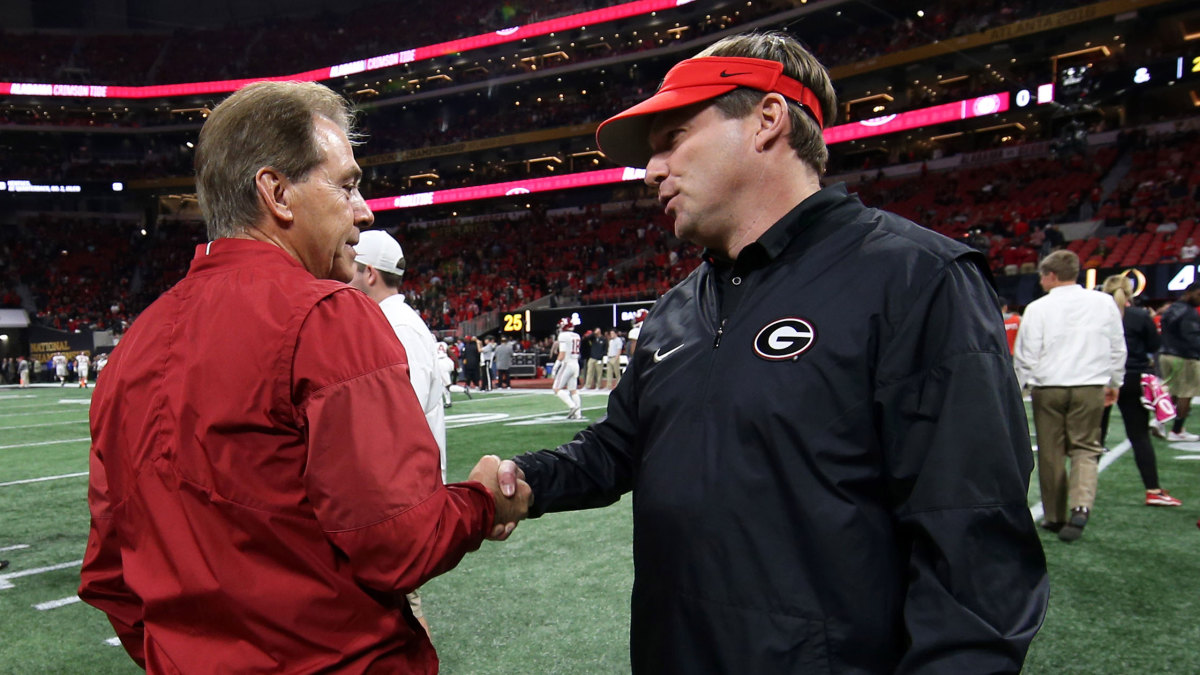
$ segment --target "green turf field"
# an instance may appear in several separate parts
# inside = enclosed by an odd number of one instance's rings
[[[1043,532],[1052,585],[1050,611],[1027,661],[1026,673],[1122,674],[1139,672],[1200,674],[1200,532],[1195,525],[1200,509],[1200,443],[1170,445],[1157,440],[1161,483],[1185,502],[1182,508],[1143,507],[1143,492],[1130,451],[1118,456],[1103,470],[1095,511],[1082,540],[1068,545]],[[486,542],[451,572],[427,584],[422,593],[444,673],[627,673],[628,601],[632,578],[629,497],[610,508],[551,516],[523,523],[507,543]],[[52,387],[23,390],[0,387],[0,557],[12,563],[0,576],[0,673],[137,673],[122,649],[107,642],[115,636],[102,614],[75,599],[79,567],[86,539],[87,404],[91,390]],[[545,391],[457,397],[448,419],[450,480],[462,480],[481,453],[507,455],[564,442],[583,424],[564,421],[565,406]],[[584,416],[599,418],[606,398],[602,394],[584,394]],[[1113,456],[1127,445],[1118,414],[1107,439]],[[1037,504],[1036,485],[1029,502]]]

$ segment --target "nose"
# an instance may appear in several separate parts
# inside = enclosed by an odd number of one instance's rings
[[[647,164],[644,182],[651,187],[656,187],[664,181],[668,173],[665,159],[659,153],[651,156]]]
[[[354,224],[361,230],[369,229],[374,222],[374,215],[359,191],[356,188],[353,206]]]

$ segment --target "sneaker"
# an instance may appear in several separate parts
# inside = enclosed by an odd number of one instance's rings
[[[1060,522],[1055,522],[1043,520],[1039,525],[1042,528],[1054,533],[1058,533],[1064,527],[1064,523]]]
[[[1178,499],[1172,496],[1165,490],[1161,490],[1157,492],[1149,491],[1146,492],[1145,505],[1150,506],[1159,506],[1170,507],[1181,506],[1182,502]]]
[[[1199,435],[1185,431],[1177,432],[1172,431],[1167,433],[1167,440],[1172,442],[1195,441],[1200,441],[1200,435]]]
[[[1168,436],[1163,424],[1156,419],[1153,419],[1149,421],[1150,433],[1154,436],[1165,440]]]
[[[1090,515],[1088,507],[1077,507],[1071,510],[1071,515],[1068,521],[1057,534],[1061,541],[1072,542],[1080,538]]]

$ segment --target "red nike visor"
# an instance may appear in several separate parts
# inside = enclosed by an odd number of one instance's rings
[[[708,100],[741,87],[780,94],[798,103],[823,127],[821,105],[815,94],[801,83],[783,74],[783,65],[777,61],[742,57],[719,57],[711,56],[685,60],[675,65],[667,74],[657,92],[650,98],[604,121],[597,129],[597,142],[602,152],[612,161],[623,166],[645,167],[652,153],[648,141],[649,128],[654,114]]]

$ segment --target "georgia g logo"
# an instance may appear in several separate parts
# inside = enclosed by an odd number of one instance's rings
[[[793,359],[811,348],[815,343],[817,335],[814,327],[806,320],[792,317],[777,320],[765,326],[754,339],[754,351],[761,358],[772,361],[779,361]]]

